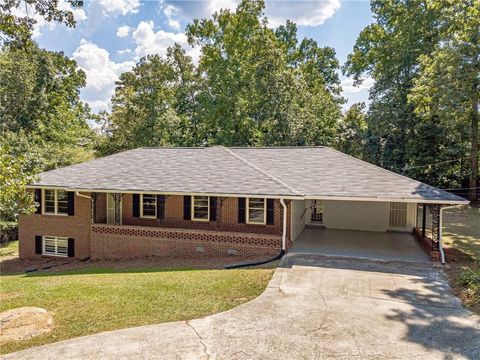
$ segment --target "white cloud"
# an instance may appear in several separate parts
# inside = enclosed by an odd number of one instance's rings
[[[91,106],[94,111],[99,111],[103,109],[108,109],[111,97],[114,93],[115,83],[121,73],[128,71],[136,64],[132,61],[128,61],[117,63],[110,60],[110,56],[107,50],[99,47],[95,44],[85,40],[82,40],[79,47],[73,52],[73,57],[81,68],[85,71],[87,78],[87,85],[82,91],[82,98]]]
[[[162,30],[155,32],[153,21],[141,21],[132,33],[132,37],[136,44],[135,53],[137,57],[142,57],[151,54],[158,54],[162,56],[166,55],[167,48],[175,43],[177,43],[184,47],[187,51],[191,52],[191,49],[187,42],[187,36],[183,33],[175,33]]]
[[[121,38],[126,37],[129,35],[130,31],[130,27],[128,26],[122,26],[117,29],[116,36]]]
[[[131,54],[132,52],[132,50],[128,48],[122,50],[118,50],[117,53],[121,55],[127,54]]]
[[[270,26],[275,27],[285,23],[287,20],[291,20],[300,26],[313,26],[311,27],[322,25],[328,18],[332,17],[341,6],[340,0],[313,0],[309,1],[297,1],[293,2],[287,1],[267,1],[265,12],[269,19]]]
[[[105,17],[121,15],[126,15],[130,13],[138,13],[140,4],[140,0],[99,0],[98,4],[99,4],[102,9],[103,14]]]
[[[341,6],[340,0],[295,0],[289,1],[267,0],[266,3],[265,13],[269,20],[269,25],[273,28],[285,23],[288,19],[294,21],[297,25],[304,26],[310,26],[312,27],[322,25],[328,18],[332,17]],[[186,21],[200,17],[210,17],[213,13],[222,9],[235,10],[240,0],[207,0],[200,6],[192,6],[192,2],[175,2],[176,15]],[[172,0],[164,0],[162,3],[164,8],[170,5]]]
[[[171,4],[166,4],[164,0],[161,0],[159,4],[159,8],[163,13],[163,14],[166,18],[166,24],[171,28],[178,31],[181,27],[181,25],[179,17],[179,8]]]
[[[356,86],[353,85],[353,79],[349,78],[345,78],[341,80],[341,84],[343,92],[349,94],[357,93],[365,91],[367,91],[372,87],[374,83],[374,79],[370,77],[367,77],[360,85]]]

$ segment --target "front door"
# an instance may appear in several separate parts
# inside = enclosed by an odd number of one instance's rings
[[[311,200],[310,211],[310,223],[322,224],[323,222],[324,205],[323,200]]]
[[[114,225],[115,223],[115,203],[113,194],[107,193],[107,224],[110,224]],[[120,200],[120,214],[122,214],[122,200]],[[120,216],[120,226],[122,223],[122,216]]]

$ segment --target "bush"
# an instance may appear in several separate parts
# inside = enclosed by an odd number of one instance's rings
[[[480,305],[480,261],[478,261],[475,269],[471,268],[467,268],[460,273],[459,278],[459,283],[464,289],[465,295],[469,304],[469,305],[473,305],[477,306]]]
[[[0,221],[0,243],[4,243],[10,241],[17,240],[18,238],[18,223],[15,221]]]

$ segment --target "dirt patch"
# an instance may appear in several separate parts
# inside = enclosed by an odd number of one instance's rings
[[[54,324],[53,317],[47,310],[35,307],[23,307],[9,310],[0,313],[0,345],[4,344],[11,341],[16,341],[29,339],[49,332],[53,329]]]
[[[480,303],[470,289],[466,287],[461,284],[460,279],[461,274],[466,268],[477,269],[479,265],[474,262],[470,260],[462,259],[463,260],[451,261],[445,265],[445,271],[448,277],[449,283],[455,294],[461,301],[463,305],[472,311],[480,315]]]

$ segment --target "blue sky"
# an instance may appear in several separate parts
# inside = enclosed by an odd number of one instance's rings
[[[154,53],[164,54],[167,48],[175,42],[180,43],[194,59],[198,58],[199,51],[188,46],[184,32],[186,24],[194,18],[203,18],[222,8],[234,9],[239,0],[172,1],[168,0],[151,1],[131,0],[97,0],[85,1],[84,8],[73,11],[78,24],[74,30],[61,25],[45,24],[40,19],[33,35],[40,46],[50,50],[61,51],[75,59],[87,75],[87,86],[81,92],[82,99],[88,102],[96,112],[109,107],[109,99],[113,93],[115,81],[121,73],[130,69],[140,57]],[[315,39],[320,45],[334,47],[339,60],[343,65],[360,31],[373,20],[368,1],[356,0],[315,0],[305,1],[267,0],[265,13],[273,27],[283,23],[289,18],[298,24],[300,38],[307,37]],[[347,105],[359,101],[368,102],[368,89],[372,82],[367,81],[359,88],[352,87],[352,80],[342,77],[343,95],[349,100]],[[66,8],[70,7],[61,0],[60,6]]]

